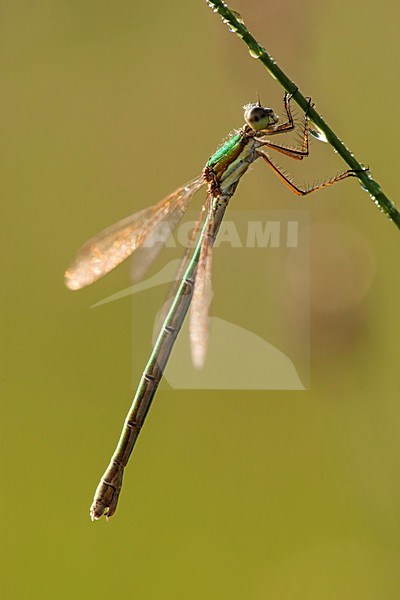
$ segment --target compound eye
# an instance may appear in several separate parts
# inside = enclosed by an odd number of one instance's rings
[[[259,107],[254,107],[250,112],[249,117],[248,115],[248,120],[253,123],[257,123],[264,119],[266,115],[266,111],[263,108]]]
[[[258,131],[267,128],[276,123],[277,119],[274,114],[272,109],[262,107],[258,104],[250,104],[245,107],[244,117],[246,122],[253,130]]]

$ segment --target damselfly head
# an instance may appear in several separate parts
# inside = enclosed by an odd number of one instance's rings
[[[273,128],[279,120],[278,116],[274,114],[273,110],[270,108],[262,107],[259,101],[256,103],[247,104],[244,108],[244,118],[248,126],[249,126],[255,131]]]

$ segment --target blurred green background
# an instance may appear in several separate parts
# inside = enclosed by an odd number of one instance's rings
[[[2,392],[1,597],[7,600],[136,597],[151,599],[181,599],[367,600],[399,598],[400,514],[400,414],[398,352],[399,327],[398,232],[353,180],[299,201],[261,163],[243,180],[233,201],[235,210],[292,209],[307,211],[311,225],[311,387],[305,392],[159,391],[127,472],[118,511],[109,522],[90,523],[88,512],[94,490],[114,447],[135,386],[149,353],[152,319],[165,295],[164,288],[89,311],[98,300],[130,284],[128,264],[92,287],[74,295],[63,287],[63,271],[81,242],[107,225],[156,201],[196,174],[227,132],[242,124],[242,105],[260,95],[263,101],[281,112],[282,90],[202,1],[148,2],[74,0],[0,1],[2,96],[1,170],[3,182],[1,229],[2,251]],[[232,7],[241,12],[249,28],[305,93],[312,96],[320,112],[399,205],[397,187],[399,124],[396,111],[400,54],[398,42],[399,3],[367,1],[321,3],[301,0],[237,0]],[[274,312],[251,311],[251,303],[240,289],[240,270],[252,270],[249,264],[232,265],[222,252],[214,264],[214,309],[219,315],[249,312],[248,328],[256,332],[260,321],[273,322]],[[343,169],[340,159],[325,145],[314,141],[314,156],[301,179],[318,179]],[[297,332],[295,284],[287,282],[288,330]],[[138,335],[146,342],[132,355],[132,310],[143,317]]]

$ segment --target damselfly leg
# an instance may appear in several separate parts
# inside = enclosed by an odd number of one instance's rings
[[[304,123],[300,148],[289,147],[271,142],[265,137],[278,133],[288,133],[294,129],[294,123],[291,111],[290,104],[291,96],[285,94],[284,103],[288,119],[287,123],[283,124],[282,129],[277,128],[272,132],[262,130],[263,138],[257,135],[256,139],[261,142],[260,146],[257,150],[258,155],[270,166],[273,171],[295,195],[303,196],[332,185],[349,177],[353,177],[357,176],[357,172],[353,170],[347,170],[310,187],[303,188],[294,182],[293,178],[279,167],[264,150],[264,148],[276,151],[296,160],[302,160],[309,156],[309,125],[308,110],[305,112]],[[312,106],[310,98],[309,107]]]

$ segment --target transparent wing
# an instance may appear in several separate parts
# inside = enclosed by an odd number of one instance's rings
[[[131,270],[131,277],[132,281],[140,281],[160,251],[164,246],[169,236],[175,228],[179,220],[174,213],[167,219],[161,222],[159,226],[154,228],[144,244],[135,252]],[[188,259],[192,250],[201,226],[204,214],[206,203],[202,207],[199,216],[195,222],[186,247],[185,253],[180,262],[180,265],[174,278],[176,285],[169,290],[168,298],[175,295],[187,265]]]
[[[206,224],[203,234],[198,265],[197,267],[193,295],[190,312],[189,329],[192,359],[193,365],[197,368],[202,368],[204,364],[207,350],[209,325],[208,311],[211,300],[211,293],[212,249],[214,234],[214,227],[213,198],[209,195],[208,202],[208,212]]]
[[[157,248],[161,249],[161,244],[158,244],[163,235],[167,238],[171,231],[175,227],[186,210],[192,197],[204,184],[203,176],[201,175],[176,190],[157,204],[134,214],[114,224],[93,237],[82,246],[71,264],[65,273],[65,285],[72,290],[78,290],[95,282],[121,263],[146,242],[150,242],[157,237]],[[151,253],[151,259],[155,258],[158,251]],[[168,228],[163,226],[168,220]]]

